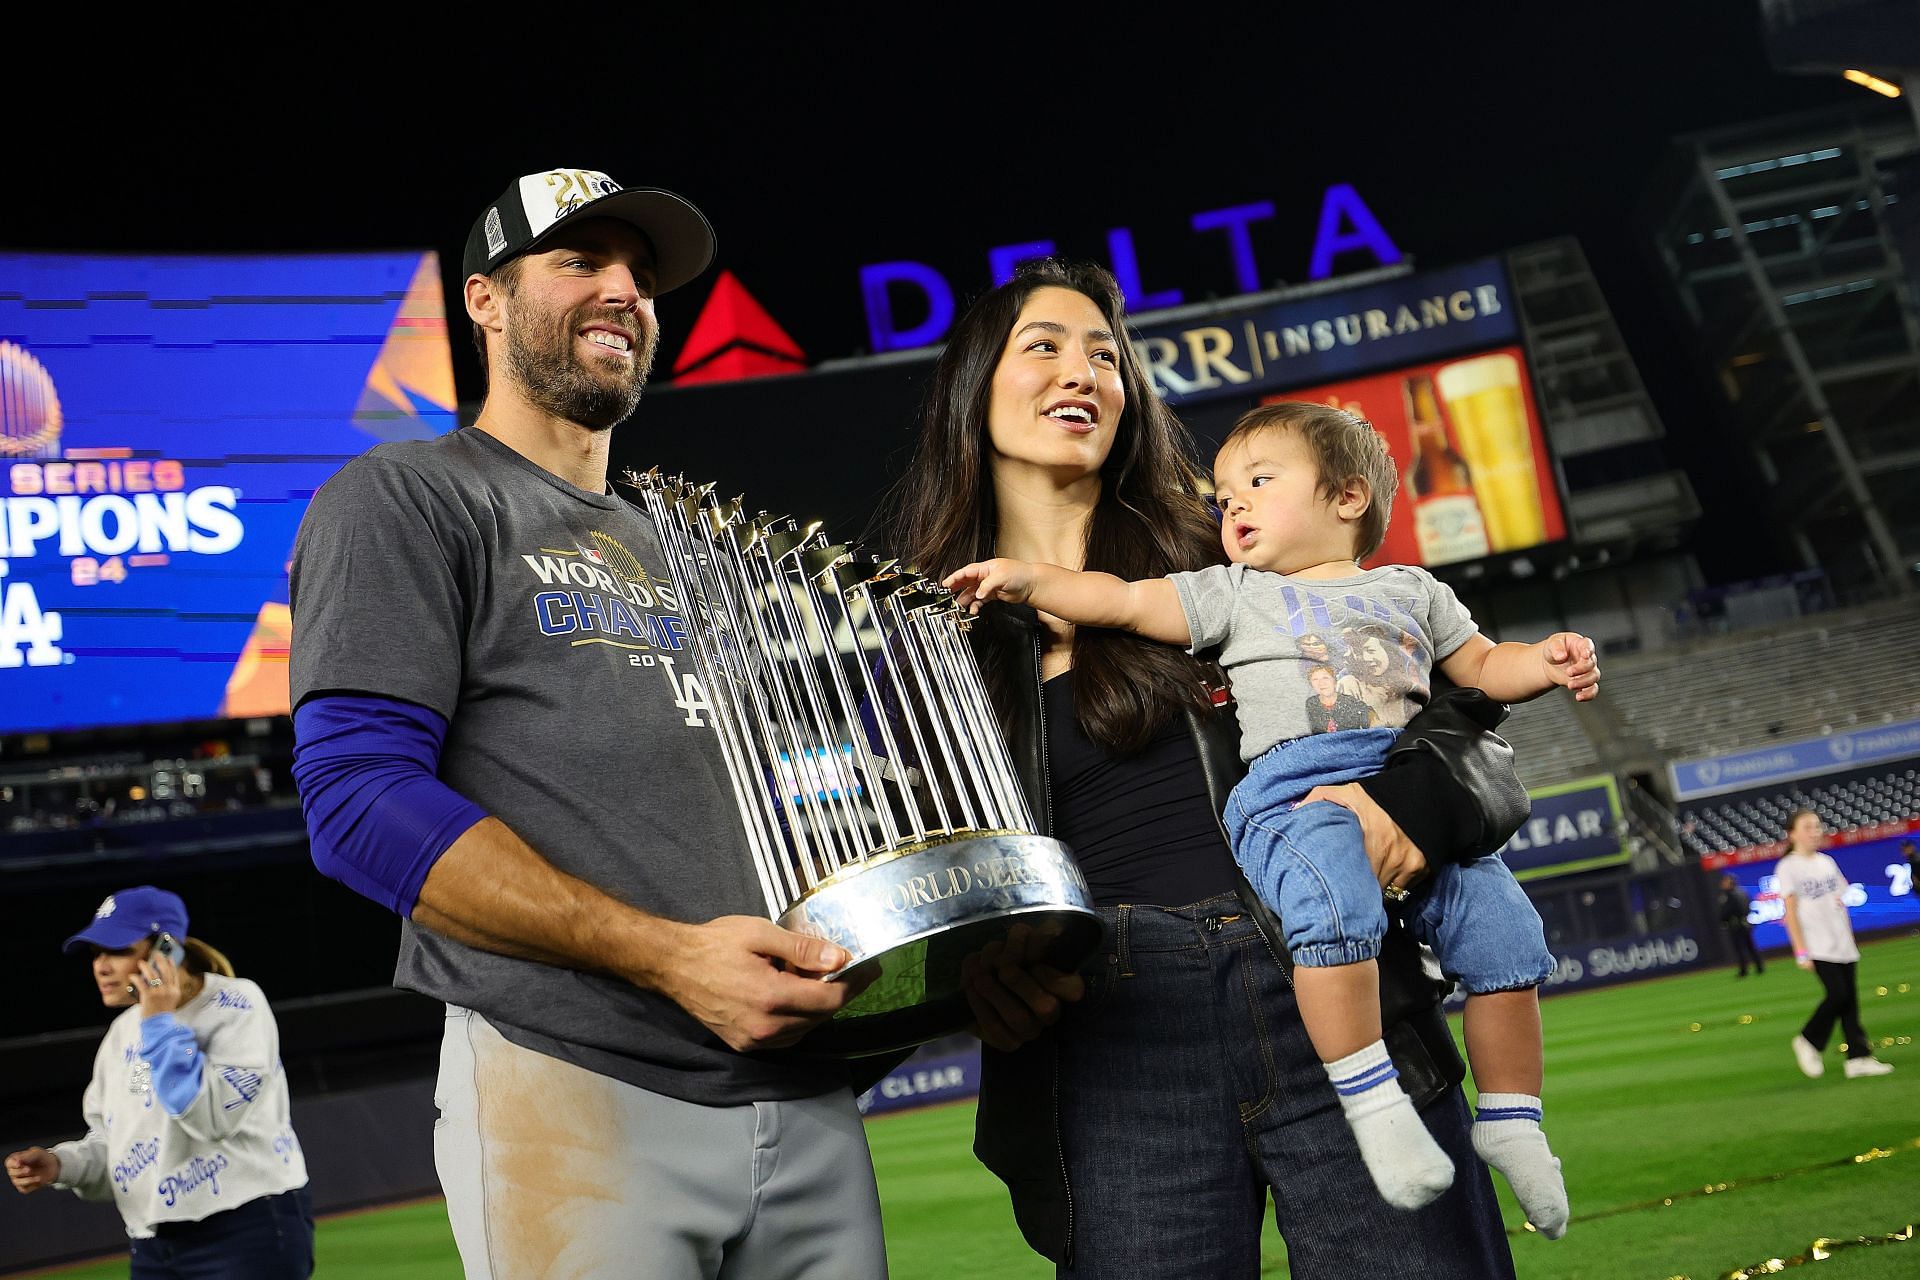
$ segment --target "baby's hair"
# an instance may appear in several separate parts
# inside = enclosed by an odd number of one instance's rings
[[[1314,665],[1307,670],[1306,675],[1310,678],[1313,674],[1324,671],[1331,677],[1337,681],[1339,677],[1337,671],[1329,665],[1323,663]]]
[[[1383,437],[1366,419],[1331,406],[1306,402],[1281,402],[1257,407],[1240,416],[1222,442],[1220,452],[1237,445],[1245,447],[1258,434],[1271,431],[1293,431],[1313,456],[1318,474],[1318,496],[1324,501],[1333,501],[1347,481],[1356,477],[1368,483],[1372,501],[1355,526],[1354,559],[1362,562],[1376,552],[1383,543],[1398,482],[1398,474]]]

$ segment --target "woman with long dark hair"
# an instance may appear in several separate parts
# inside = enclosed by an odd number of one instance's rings
[[[235,976],[231,963],[216,948],[189,934],[186,906],[175,893],[142,885],[107,896],[87,925],[63,944],[66,953],[88,953],[90,972],[105,1007],[122,1010],[102,1042],[83,1104],[89,1132],[81,1139],[14,1152],[5,1159],[9,1180],[23,1194],[53,1187],[116,1203],[130,1238],[132,1280],[238,1279],[292,1280],[312,1273],[314,1231],[303,1155],[290,1123],[288,1094],[274,1017],[258,985]]]
[[[1492,1187],[1470,1144],[1460,1062],[1408,931],[1393,929],[1381,958],[1383,1020],[1398,1077],[1460,1173],[1447,1193],[1416,1212],[1393,1209],[1377,1195],[1295,1008],[1280,927],[1244,886],[1218,816],[1241,767],[1219,672],[1172,647],[995,603],[973,631],[977,653],[1040,828],[1074,850],[1106,927],[1105,942],[1083,969],[1087,993],[1048,1031],[1013,1052],[985,1049],[975,1151],[1008,1185],[1022,1233],[1064,1276],[1251,1277],[1258,1273],[1262,1209],[1270,1191],[1295,1277],[1395,1274],[1483,1279],[1513,1274]],[[1153,392],[1127,338],[1119,288],[1104,268],[1043,261],[980,298],[955,325],[929,385],[915,456],[881,518],[891,550],[936,579],[972,561],[1002,555],[1146,579],[1223,561],[1217,522],[1199,489],[1189,436]],[[1378,778],[1312,793],[1356,812],[1381,883],[1404,884],[1434,858],[1491,850],[1527,811],[1503,744],[1486,732],[1504,713],[1478,693],[1443,694],[1408,729]]]

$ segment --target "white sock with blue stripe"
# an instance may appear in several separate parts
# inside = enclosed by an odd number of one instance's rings
[[[1533,1095],[1482,1092],[1478,1095],[1472,1137],[1475,1149],[1482,1159],[1505,1177],[1532,1225],[1543,1237],[1556,1240],[1564,1234],[1571,1214],[1559,1160],[1553,1155],[1541,1129],[1542,1103]]]
[[[1325,1066],[1369,1172],[1384,1199],[1393,1206],[1411,1210],[1431,1202],[1451,1185],[1455,1168],[1446,1153],[1437,1145],[1398,1081],[1397,1072],[1381,1039],[1362,1050]]]

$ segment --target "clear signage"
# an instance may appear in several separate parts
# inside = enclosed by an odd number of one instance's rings
[[[979,1090],[981,1059],[979,1043],[975,1040],[970,1047],[931,1053],[938,1046],[928,1046],[891,1071],[856,1101],[861,1114],[869,1116],[976,1096]]]
[[[1532,804],[1529,817],[1498,853],[1518,880],[1526,880],[1624,863],[1630,856],[1622,837],[1617,786],[1612,776],[1597,776],[1528,792]]]

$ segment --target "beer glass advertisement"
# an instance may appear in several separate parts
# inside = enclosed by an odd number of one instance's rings
[[[1566,524],[1552,460],[1546,446],[1522,348],[1504,347],[1355,379],[1300,388],[1263,398],[1265,403],[1295,400],[1333,405],[1368,419],[1386,440],[1401,479],[1384,543],[1371,562],[1440,566],[1533,547],[1565,538]]]
[[[287,713],[287,563],[300,520],[314,491],[344,463],[382,440],[428,437],[457,426],[452,365],[436,254],[414,253],[310,257],[157,258],[0,255],[0,733]]]

